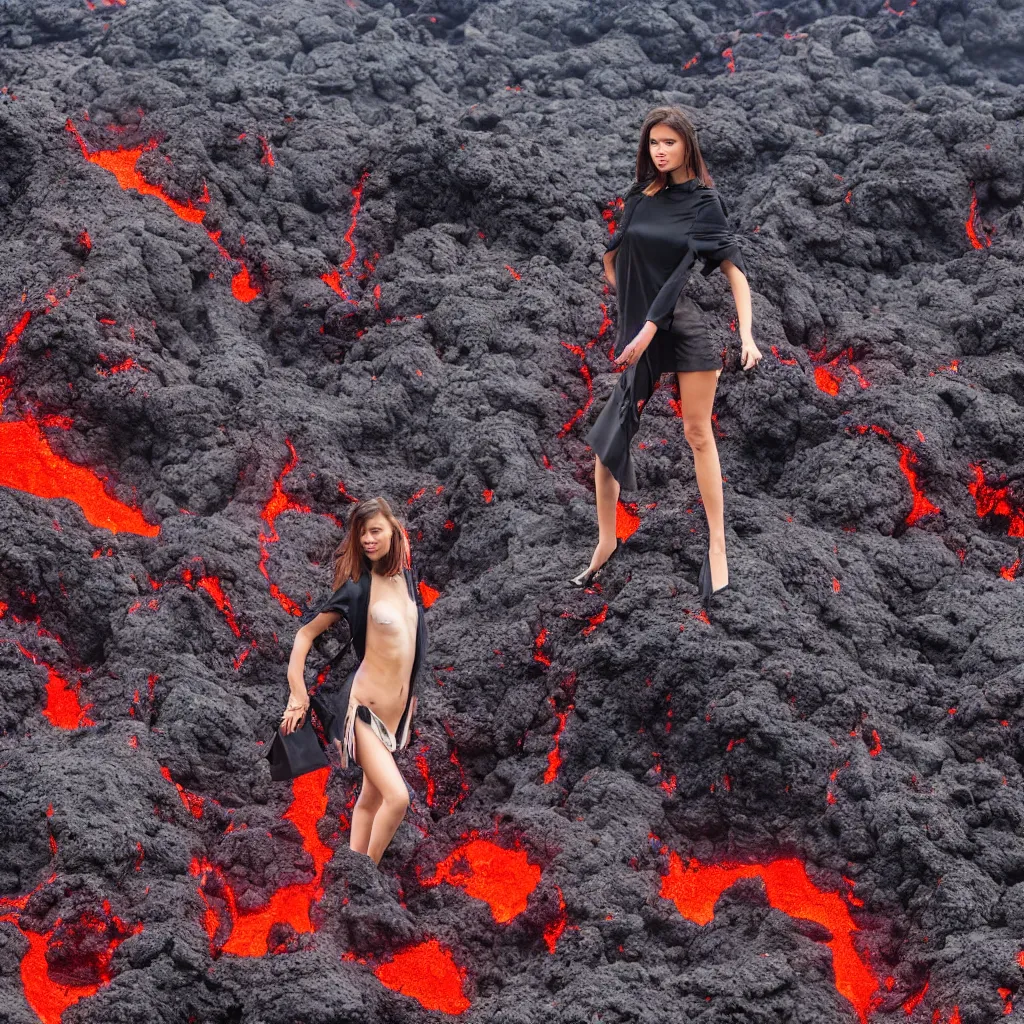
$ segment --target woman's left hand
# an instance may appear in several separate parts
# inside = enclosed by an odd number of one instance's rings
[[[289,700],[281,720],[280,730],[283,735],[289,735],[302,727],[309,705],[309,699],[307,695],[304,702],[292,696]]]
[[[615,361],[616,365],[632,366],[637,362],[650,343],[657,331],[657,325],[650,321],[646,321],[643,327]]]
[[[745,370],[754,369],[763,357],[753,338],[749,333],[742,337],[741,358],[741,367]]]

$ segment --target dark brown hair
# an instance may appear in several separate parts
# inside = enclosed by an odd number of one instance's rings
[[[713,180],[702,155],[694,126],[683,111],[676,107],[659,107],[650,111],[643,122],[636,160],[636,181],[649,196],[659,191],[667,184],[667,176],[658,172],[650,155],[650,133],[657,125],[664,125],[678,133],[682,139],[686,150],[683,167],[705,187],[713,187]]]
[[[362,549],[360,538],[365,523],[375,515],[383,515],[393,530],[389,552],[378,561],[381,572],[386,575],[394,575],[411,563],[408,535],[383,496],[359,501],[351,511],[345,536],[335,551],[334,590],[349,580],[358,581],[363,571],[370,571],[370,564]]]

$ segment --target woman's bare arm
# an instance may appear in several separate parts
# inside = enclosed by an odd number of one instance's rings
[[[606,279],[613,289],[616,287],[615,270],[615,261],[617,249],[605,252],[603,260],[604,271]]]
[[[289,701],[282,720],[281,730],[287,735],[301,726],[309,700],[304,674],[307,657],[314,640],[321,634],[340,620],[340,614],[335,612],[326,612],[318,615],[297,631],[290,656],[287,675],[289,686]]]
[[[744,370],[754,368],[763,356],[754,341],[752,334],[752,308],[749,284],[743,272],[732,261],[726,260],[721,263],[721,270],[728,280],[733,296],[737,312],[738,328],[741,340],[741,364]]]

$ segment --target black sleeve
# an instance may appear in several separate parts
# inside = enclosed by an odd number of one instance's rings
[[[691,240],[691,245],[696,257],[704,260],[703,276],[707,276],[723,262],[727,260],[733,263],[745,274],[746,270],[737,241],[727,222],[722,202],[716,193],[712,193],[699,214],[694,224]]]
[[[354,594],[355,587],[351,580],[348,580],[311,611],[309,618],[311,619],[322,613],[334,612],[340,614],[348,623],[351,619]]]

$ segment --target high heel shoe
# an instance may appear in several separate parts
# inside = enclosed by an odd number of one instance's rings
[[[569,581],[571,586],[583,589],[590,587],[597,579],[602,572],[608,565],[621,548],[621,542],[617,541],[616,546],[608,557],[601,565],[594,569],[587,568]]]
[[[718,588],[713,588],[713,584],[710,563],[710,552],[706,552],[698,578],[698,588],[703,608],[706,612],[710,610],[713,595],[730,588],[731,584],[727,583]]]

